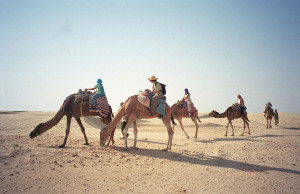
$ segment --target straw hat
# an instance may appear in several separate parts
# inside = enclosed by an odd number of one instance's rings
[[[157,81],[155,80],[159,79],[154,76],[151,76],[151,77],[147,79],[151,81]]]

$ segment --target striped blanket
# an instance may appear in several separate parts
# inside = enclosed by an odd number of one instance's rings
[[[109,113],[109,106],[106,96],[103,96],[96,99],[96,105],[95,109],[92,109],[92,99],[93,95],[92,93],[89,97],[89,111],[92,112],[99,112],[102,116],[107,117]]]
[[[188,106],[187,101],[184,101],[184,107],[186,112],[188,112]],[[194,113],[195,112],[195,108],[193,103],[191,103],[191,113]]]

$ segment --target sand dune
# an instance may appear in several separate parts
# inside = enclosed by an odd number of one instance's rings
[[[201,121],[198,138],[186,139],[184,134],[179,127],[175,127],[175,132],[172,149],[169,153],[161,150],[166,147],[167,139],[167,131],[160,119],[142,120],[138,122],[138,136],[137,149],[123,150],[124,141],[120,140],[121,134],[120,129],[116,130],[115,137],[116,142],[114,146],[106,147],[99,147],[99,129],[89,125],[95,125],[96,120],[87,119],[83,121],[90,144],[89,146],[85,146],[83,136],[77,123],[73,121],[71,125],[71,130],[66,148],[57,148],[63,141],[66,123],[65,118],[57,125],[42,135],[34,139],[29,139],[29,133],[38,123],[46,121],[54,116],[55,112],[0,112],[0,193],[7,193],[163,193],[280,193],[300,193],[300,155],[299,151],[300,129],[300,114],[279,113],[280,121],[278,126],[273,125],[273,129],[265,129],[266,122],[262,113],[254,114],[249,114],[251,135],[241,136],[243,124],[241,120],[234,120],[235,136],[224,137],[225,131],[226,119],[209,118],[206,114],[199,114]],[[191,120],[185,118],[183,122],[187,132],[191,137],[196,132]],[[129,146],[133,146],[133,136],[132,129],[129,129]]]

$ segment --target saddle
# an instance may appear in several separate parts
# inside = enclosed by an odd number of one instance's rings
[[[82,106],[87,105],[90,112],[99,112],[102,116],[107,117],[109,113],[109,105],[106,96],[98,97],[96,100],[96,105],[93,109],[92,105],[92,101],[93,93],[92,93],[88,91],[83,91],[80,89],[76,95],[75,93],[75,98],[74,103],[78,103],[82,104],[80,105],[81,115],[82,113]]]
[[[270,115],[274,116],[274,112],[272,108],[270,107],[272,106],[266,106],[265,108],[265,112],[264,110],[265,115],[272,116]]]
[[[89,97],[91,93],[92,92],[86,91],[82,91],[80,88],[77,94],[75,94],[75,98],[74,103],[85,102],[89,102]]]

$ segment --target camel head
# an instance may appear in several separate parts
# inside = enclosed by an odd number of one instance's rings
[[[211,117],[215,117],[220,114],[216,111],[214,110],[212,110],[208,115]]]
[[[108,136],[106,128],[102,128],[104,129],[101,129],[100,134],[100,146],[105,146],[107,139],[108,141],[109,134]]]
[[[30,135],[29,135],[31,139],[36,137],[41,134],[41,130],[43,125],[43,123],[40,123],[40,124],[36,126],[36,128],[32,131],[31,131]]]

